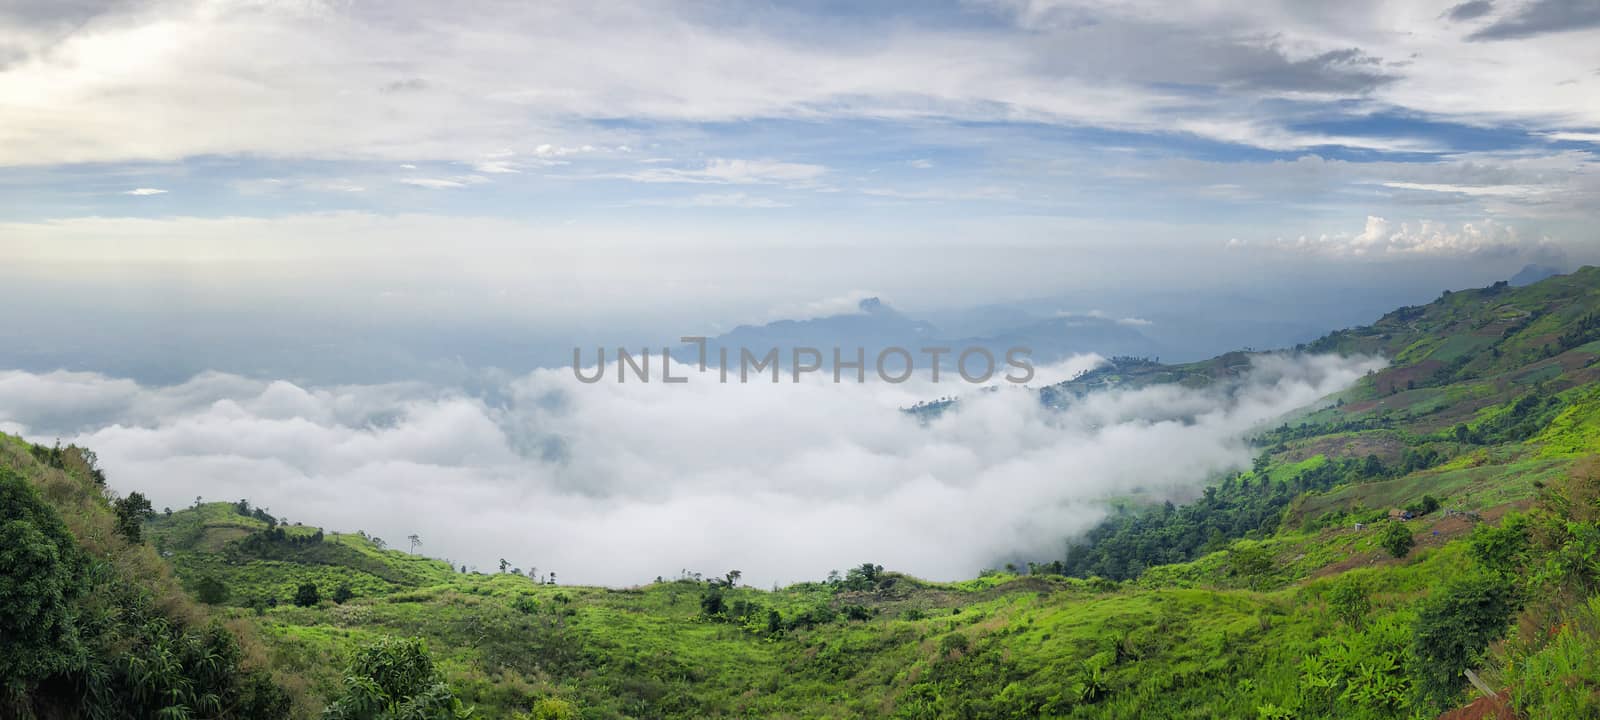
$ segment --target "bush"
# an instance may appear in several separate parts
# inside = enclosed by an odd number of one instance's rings
[[[1405,557],[1414,546],[1415,542],[1410,530],[1401,522],[1391,522],[1380,537],[1380,545],[1394,557],[1399,558]]]
[[[531,720],[577,720],[579,715],[572,703],[556,698],[543,698],[533,704],[531,712],[528,716]]]
[[[1335,616],[1349,625],[1359,628],[1367,615],[1372,611],[1368,587],[1359,577],[1345,577],[1335,583],[1326,596],[1329,607]]]
[[[1511,580],[1499,574],[1476,572],[1453,581],[1423,602],[1414,627],[1412,653],[1416,661],[1414,673],[1423,696],[1442,705],[1448,705],[1464,682],[1463,671],[1478,663],[1480,654],[1490,642],[1503,634],[1517,605],[1516,594]]]
[[[294,598],[294,604],[300,607],[313,607],[320,603],[320,594],[315,584],[308,582],[300,585],[298,588]]]
[[[1514,572],[1523,564],[1529,547],[1529,521],[1527,516],[1517,513],[1508,513],[1498,527],[1481,524],[1475,527],[1470,538],[1470,551],[1475,560],[1484,567],[1500,572]]]
[[[345,693],[328,706],[323,715],[325,720],[458,720],[471,717],[472,711],[463,706],[439,675],[422,640],[418,638],[387,638],[360,649],[352,659],[344,681]]]
[[[335,604],[342,604],[354,598],[355,594],[348,582],[344,582],[337,587],[331,598]]]

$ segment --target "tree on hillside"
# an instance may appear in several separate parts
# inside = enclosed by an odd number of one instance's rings
[[[226,585],[212,576],[208,575],[201,578],[195,586],[196,597],[202,602],[211,605],[219,605],[226,602],[229,596],[229,591]]]
[[[354,598],[354,592],[348,582],[342,582],[335,590],[331,598],[335,604],[342,604]]]
[[[742,572],[738,570],[729,570],[726,575],[726,584],[730,587],[735,587],[742,576]]]
[[[320,594],[315,583],[308,582],[300,585],[297,590],[294,598],[294,602],[297,606],[304,607],[312,607],[317,605],[320,601]]]
[[[134,491],[126,497],[113,502],[117,520],[116,529],[131,542],[138,543],[142,541],[142,523],[154,514],[153,508],[149,500],[141,493]]]
[[[1234,575],[1249,578],[1255,578],[1268,574],[1273,568],[1273,554],[1266,548],[1259,545],[1241,543],[1229,548],[1227,555],[1230,566]]]
[[[73,601],[82,593],[81,572],[85,562],[71,534],[55,511],[49,507],[20,475],[0,467],[0,579],[0,638],[0,692],[61,670],[75,663],[82,651],[72,616]]]
[[[1408,528],[1402,522],[1391,521],[1379,540],[1380,545],[1395,558],[1402,558],[1406,556],[1415,544],[1414,538]]]
[[[412,534],[407,537],[410,544],[410,551],[414,555],[418,547],[422,546],[422,540],[418,534]]]
[[[701,597],[700,602],[703,614],[707,617],[717,617],[723,615],[726,609],[726,604],[721,586],[712,584]]]
[[[511,567],[511,563],[505,558],[501,558],[499,561],[499,569],[500,573],[507,573],[510,567]]]

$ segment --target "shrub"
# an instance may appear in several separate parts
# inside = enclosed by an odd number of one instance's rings
[[[1473,666],[1489,643],[1503,634],[1517,605],[1515,590],[1510,579],[1494,573],[1476,572],[1454,580],[1422,603],[1414,628],[1412,651],[1416,664],[1413,671],[1423,696],[1441,704],[1448,704],[1464,682],[1463,671]]]
[[[464,707],[440,677],[422,640],[418,638],[387,638],[359,650],[350,662],[344,681],[345,694],[329,705],[323,715],[325,720],[462,720],[471,717],[472,711]]]
[[[320,594],[315,584],[310,582],[299,585],[294,598],[295,605],[302,607],[313,607],[320,603]]]
[[[577,720],[579,716],[576,708],[572,703],[556,698],[544,698],[535,702],[528,717],[532,720]]]
[[[195,587],[196,596],[200,601],[210,605],[218,605],[226,602],[230,594],[228,587],[211,575],[200,578]]]
[[[1391,522],[1380,537],[1379,544],[1394,557],[1399,558],[1405,557],[1414,546],[1415,542],[1410,530],[1401,522]]]
[[[1360,627],[1364,619],[1371,611],[1371,606],[1368,587],[1359,577],[1345,577],[1336,582],[1328,592],[1326,598],[1330,609],[1337,618],[1354,627]]]

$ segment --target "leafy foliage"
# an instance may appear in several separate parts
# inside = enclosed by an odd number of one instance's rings
[[[80,663],[83,650],[78,637],[75,601],[82,595],[85,559],[59,516],[22,477],[10,469],[0,468],[0,579],[0,638],[0,686],[14,690]]]
[[[1380,538],[1381,545],[1389,554],[1396,558],[1404,558],[1416,544],[1411,532],[1403,522],[1392,522],[1387,525]]]
[[[1425,697],[1440,703],[1448,702],[1465,682],[1462,673],[1477,663],[1489,642],[1503,635],[1518,604],[1514,587],[1508,579],[1498,574],[1478,572],[1453,580],[1422,603],[1418,616],[1412,650],[1417,662],[1413,672],[1419,679],[1419,689]]]
[[[386,638],[360,649],[350,663],[344,683],[344,694],[329,705],[323,716],[327,720],[461,720],[473,716],[472,711],[464,707],[439,675],[423,641],[417,638]]]

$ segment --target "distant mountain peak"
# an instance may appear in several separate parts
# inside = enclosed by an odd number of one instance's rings
[[[1532,284],[1541,280],[1564,273],[1561,269],[1556,267],[1537,264],[1527,264],[1509,279],[1509,284],[1514,287],[1520,287]]]
[[[862,313],[875,313],[890,308],[879,298],[874,296],[865,298],[859,301],[858,308]]]

